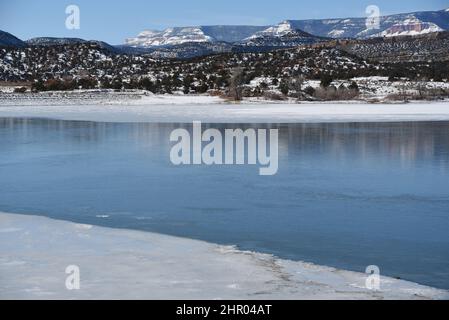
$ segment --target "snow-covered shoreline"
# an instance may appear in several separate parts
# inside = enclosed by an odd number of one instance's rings
[[[82,101],[72,98],[63,101],[58,98],[22,100],[15,100],[6,103],[0,99],[0,117],[50,118],[52,119],[107,122],[181,122],[188,123],[194,121],[214,123],[297,123],[310,122],[372,122],[395,121],[449,121],[449,101],[429,102],[416,102],[404,104],[373,104],[357,102],[319,103],[280,103],[257,101],[247,101],[240,103],[227,103],[218,97],[204,96],[159,96],[155,95],[141,96],[136,99],[118,95],[116,101],[109,100],[93,101],[88,98]]]
[[[220,246],[199,241],[137,231],[106,228],[55,220],[43,217],[0,213],[0,299],[449,299],[449,292],[382,276],[379,291],[368,290],[365,286],[366,274],[347,271],[306,263],[283,260],[259,253],[239,251],[232,247]],[[76,265],[80,267],[81,289],[70,291],[65,288],[66,277],[65,270],[68,265]]]

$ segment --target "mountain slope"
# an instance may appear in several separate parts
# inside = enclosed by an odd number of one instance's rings
[[[277,25],[258,32],[238,43],[241,45],[261,47],[261,46],[270,47],[290,47],[307,44],[311,44],[327,40],[329,40],[328,38],[318,37],[311,34],[295,28],[290,21],[284,21]]]
[[[201,27],[204,33],[214,39],[215,41],[233,43],[238,42],[255,34],[256,33],[261,31],[267,28],[267,26],[248,26],[244,25],[240,26],[230,26],[218,25],[216,26],[205,26]]]
[[[82,39],[76,38],[66,38],[46,37],[36,37],[38,38],[33,38],[26,41],[25,41],[28,45],[35,46],[43,46],[62,45],[68,45],[82,43],[86,43],[87,41]]]
[[[122,52],[119,45],[116,47],[102,41],[92,40],[86,40],[78,38],[68,38],[46,37],[39,37],[37,38],[33,38],[26,41],[25,43],[30,46],[67,46],[79,44],[87,44],[93,46],[97,46],[101,48],[109,51],[113,53],[117,53]]]
[[[337,47],[347,52],[368,60],[385,63],[414,62],[449,62],[449,32],[436,32],[438,33],[425,34],[414,36],[405,36],[392,38],[390,37],[359,40],[342,41]]]
[[[436,31],[449,30],[449,10],[439,10],[441,11],[421,12],[391,15],[380,17],[380,29],[368,29],[366,25],[366,18],[327,19],[319,20],[290,20],[291,24],[296,28],[300,29],[312,34],[325,37],[342,38],[366,38],[379,36],[388,35],[396,33],[403,35],[423,34],[428,32],[431,27]],[[413,25],[413,28],[405,27],[401,29],[400,26],[408,26]],[[407,34],[407,31],[416,31],[411,33]]]
[[[27,45],[21,40],[9,33],[0,30],[0,47],[23,47]]]

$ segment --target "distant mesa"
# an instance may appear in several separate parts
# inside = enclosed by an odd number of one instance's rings
[[[280,48],[285,48],[303,45],[317,44],[334,39],[350,39],[361,40],[375,38],[390,38],[400,36],[418,36],[445,31],[449,31],[449,8],[438,11],[418,12],[392,15],[380,17],[380,28],[374,29],[367,27],[365,18],[318,19],[312,20],[285,20],[275,25],[258,26],[242,25],[189,26],[168,28],[164,30],[147,30],[141,32],[135,37],[127,39],[123,45],[113,46],[101,41],[92,41],[76,38],[41,37],[30,39],[24,42],[8,32],[0,31],[0,47],[48,46],[63,45],[90,44],[115,53],[136,54],[149,54],[155,58],[188,58],[219,53],[234,52],[258,52]]]
[[[444,10],[398,14],[380,17],[380,29],[367,28],[365,18],[322,19],[308,20],[286,20],[276,25],[266,26],[203,26],[168,28],[162,31],[149,30],[141,32],[137,37],[127,39],[125,45],[135,47],[142,47],[149,48],[154,47],[179,45],[187,43],[226,42],[233,44],[252,45],[250,44],[262,45],[261,39],[267,39],[266,46],[275,43],[281,44],[285,42],[287,44],[299,42],[301,37],[304,42],[314,42],[313,37],[344,39],[348,38],[363,39],[377,37],[389,37],[409,35],[420,35],[433,32],[449,31],[449,9]],[[274,41],[275,38],[281,39],[286,37],[291,39],[287,41]],[[296,42],[292,41],[291,37],[297,37]]]
[[[380,33],[374,35],[374,37],[388,37],[403,36],[420,35],[429,33],[446,31],[440,27],[436,24],[431,22],[424,22],[414,17],[410,17],[402,22],[394,25]]]
[[[148,47],[178,45],[186,43],[222,42],[234,43],[242,40],[266,28],[265,26],[258,27],[256,26],[200,26],[196,27],[183,27],[169,28],[162,31],[152,30],[147,30],[142,32],[135,38],[126,39],[125,44],[129,46],[140,47]]]

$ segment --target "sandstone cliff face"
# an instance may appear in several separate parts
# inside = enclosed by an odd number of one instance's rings
[[[382,32],[374,36],[387,37],[403,36],[412,35],[421,35],[436,32],[445,31],[435,23],[422,21],[414,17],[410,17],[412,18],[406,19],[400,23],[394,25],[388,28]]]

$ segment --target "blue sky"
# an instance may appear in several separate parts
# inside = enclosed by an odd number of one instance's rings
[[[261,25],[274,24],[286,19],[302,19],[364,16],[366,6],[374,4],[379,6],[383,15],[387,14],[427,10],[439,10],[449,7],[448,0],[409,0],[405,1],[389,0],[346,0],[342,1],[320,0],[272,0],[268,1],[258,0],[134,0],[70,0],[0,0],[0,30],[8,31],[24,40],[38,36],[76,37],[106,41],[112,44],[118,44],[123,43],[125,38],[133,36],[145,29],[161,29],[172,26],[227,24],[242,24]],[[71,4],[75,4],[79,6],[81,13],[81,30],[66,30],[65,25],[65,7]]]

